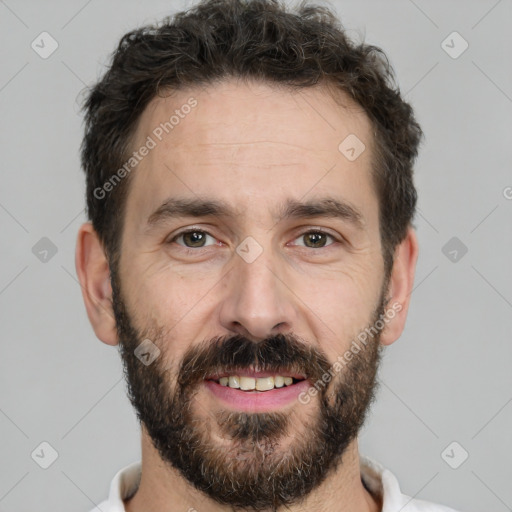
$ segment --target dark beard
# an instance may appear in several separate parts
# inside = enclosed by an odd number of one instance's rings
[[[141,332],[134,327],[122,296],[117,276],[112,272],[113,304],[130,401],[164,462],[179,471],[190,484],[217,502],[237,509],[260,511],[276,511],[281,507],[299,503],[341,464],[343,454],[362,426],[376,390],[376,376],[380,360],[380,334],[370,337],[366,347],[358,351],[329,384],[317,385],[319,391],[308,406],[310,412],[305,415],[301,402],[287,408],[287,412],[249,413],[223,409],[199,410],[194,397],[203,385],[203,378],[218,370],[258,368],[262,371],[291,370],[307,375],[311,383],[322,383],[322,378],[332,366],[322,352],[292,335],[277,335],[256,343],[238,335],[218,337],[193,346],[185,354],[180,364],[174,364],[176,375],[165,367],[166,346],[169,340],[162,327],[156,326]],[[161,349],[161,355],[147,367],[134,354],[135,348],[147,337]],[[385,301],[383,292],[370,326],[385,312]],[[280,447],[283,442],[287,442],[287,448]]]

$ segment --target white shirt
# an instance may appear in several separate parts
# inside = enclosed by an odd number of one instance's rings
[[[456,512],[455,510],[444,506],[421,500],[414,499],[402,493],[396,478],[393,474],[371,458],[360,455],[361,476],[365,485],[372,494],[382,497],[383,503],[382,512]],[[90,512],[125,512],[123,500],[133,495],[139,487],[141,472],[141,461],[131,464],[120,470],[114,477],[110,486],[109,497]]]

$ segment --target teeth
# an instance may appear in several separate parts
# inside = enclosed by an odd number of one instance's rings
[[[274,388],[274,377],[270,376],[270,377],[256,379],[255,388],[259,391],[265,391],[270,390]]]
[[[279,388],[284,386],[284,377],[280,376],[275,376],[274,381],[274,383],[275,387]]]
[[[229,387],[234,388],[238,388],[240,387],[240,383],[239,378],[238,376],[230,376],[228,381]]]
[[[240,389],[245,390],[254,390],[256,386],[256,379],[251,377],[240,376]]]
[[[244,376],[227,376],[219,378],[219,384],[223,386],[228,386],[235,389],[241,389],[245,391],[257,390],[258,391],[266,391],[286,386],[292,385],[293,381],[292,377],[285,377],[277,375],[278,376],[273,376],[261,378],[248,377]]]

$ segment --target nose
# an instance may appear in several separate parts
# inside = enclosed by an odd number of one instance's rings
[[[235,267],[226,276],[224,295],[220,313],[220,321],[224,328],[253,340],[258,341],[279,333],[284,334],[291,331],[295,326],[297,311],[293,303],[293,295],[284,275],[279,275],[279,269],[271,262],[270,250],[265,250],[256,260],[249,263],[236,255]]]

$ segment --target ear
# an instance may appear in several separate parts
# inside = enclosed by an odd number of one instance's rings
[[[118,345],[118,340],[115,319],[112,304],[112,292],[109,265],[102,245],[96,232],[91,223],[87,222],[81,226],[78,233],[75,258],[75,266],[82,290],[82,294],[89,319],[96,335],[103,342],[110,345]]]
[[[389,321],[381,333],[380,341],[382,345],[390,345],[399,338],[402,333],[405,326],[414,280],[416,265],[418,254],[418,244],[416,235],[413,228],[409,226],[406,237],[395,250],[393,267],[388,288],[388,295],[389,301],[387,307]]]

